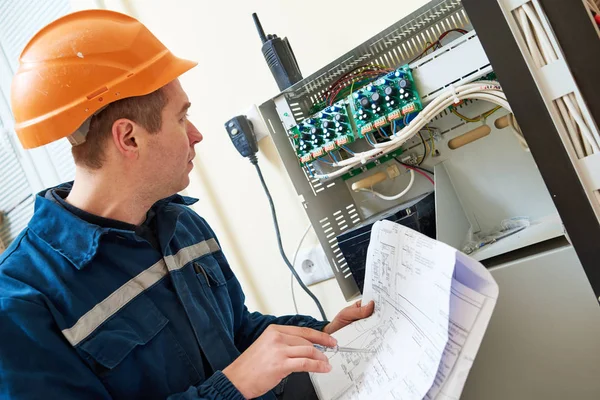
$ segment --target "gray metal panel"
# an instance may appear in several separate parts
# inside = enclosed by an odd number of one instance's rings
[[[575,252],[570,245],[558,249],[493,268],[492,273],[500,287],[500,297],[469,376],[461,400],[529,400],[600,399],[600,361],[600,312],[593,292]]]
[[[445,165],[442,163],[435,166],[435,182],[436,216],[436,227],[437,239],[442,241],[455,248],[460,248],[464,239],[464,234],[460,236],[459,232],[466,233],[470,227],[469,222],[463,208],[450,180]]]

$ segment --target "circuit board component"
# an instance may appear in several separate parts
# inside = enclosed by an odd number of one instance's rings
[[[406,65],[382,77],[377,79],[372,83],[350,95],[350,107],[356,124],[358,136],[360,137],[408,114],[421,111],[423,107],[418,93],[416,89],[410,68]]]

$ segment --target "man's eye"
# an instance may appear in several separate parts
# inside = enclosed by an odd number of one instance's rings
[[[189,116],[189,115],[187,112],[180,120],[180,122],[183,122],[187,120]]]

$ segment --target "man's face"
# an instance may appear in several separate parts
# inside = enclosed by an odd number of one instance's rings
[[[142,173],[152,192],[162,198],[176,193],[186,188],[189,183],[189,174],[193,167],[192,161],[195,155],[194,146],[203,139],[202,135],[187,118],[187,111],[190,106],[190,102],[179,81],[175,80],[163,88],[167,97],[167,103],[162,112],[162,125],[159,132],[146,136],[148,139],[144,148],[139,150],[142,163]]]

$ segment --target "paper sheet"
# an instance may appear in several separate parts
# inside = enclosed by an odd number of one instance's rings
[[[490,319],[498,297],[498,286],[487,269],[476,261],[457,251],[454,277],[452,284],[452,296],[450,300],[450,319],[449,340],[440,365],[434,385],[425,399],[447,400],[460,398],[463,388]]]
[[[363,302],[373,299],[376,303],[374,315],[366,320],[356,322],[334,334],[340,346],[375,349],[374,354],[354,353],[337,353],[329,356],[333,368],[330,373],[310,375],[320,400],[397,399],[458,399],[497,298],[497,286],[485,268],[450,247],[388,220],[374,224],[368,253]]]
[[[448,378],[453,371],[459,357],[462,357],[463,361],[468,363],[467,371],[472,363],[472,359],[466,357],[461,353],[467,340],[469,334],[483,306],[485,300],[484,296],[472,290],[453,279],[450,302],[450,313],[451,317],[449,327],[449,338],[440,363],[435,380],[433,385],[425,397],[427,399],[436,399],[440,392],[450,398],[458,398],[460,394],[444,387],[449,382]]]

